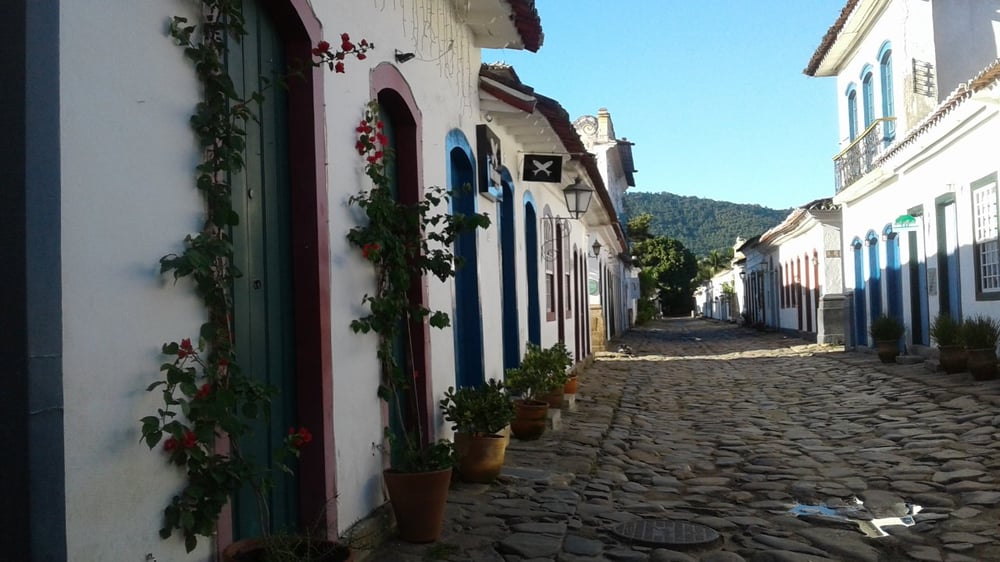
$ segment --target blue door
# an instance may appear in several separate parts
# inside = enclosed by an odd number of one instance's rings
[[[504,370],[517,367],[520,363],[519,318],[517,302],[516,249],[514,191],[509,174],[504,168],[502,188],[502,200],[498,208],[501,246],[502,276],[502,295],[503,303],[502,312],[503,334],[503,364]]]
[[[456,383],[458,387],[479,386],[484,382],[483,345],[483,330],[481,320],[480,297],[478,277],[478,259],[476,243],[476,231],[460,233],[455,243],[455,254],[459,264],[455,277],[456,291],[456,310],[454,322],[456,369]],[[476,195],[473,188],[475,179],[472,163],[466,153],[460,148],[452,148],[450,155],[451,170],[450,188],[455,213],[475,214]]]
[[[866,238],[866,243],[868,247],[868,259],[869,269],[868,288],[870,295],[869,307],[870,317],[873,319],[883,314],[882,291],[882,280],[881,267],[878,244],[878,236],[870,230]]]
[[[854,331],[854,346],[866,346],[868,343],[868,330],[866,314],[866,303],[867,303],[864,278],[863,264],[862,241],[856,237],[852,243],[854,258],[854,316],[855,320]]]
[[[892,228],[890,224],[885,229],[884,233],[886,237],[886,283],[888,311],[889,315],[902,321],[903,317],[903,293],[899,243],[899,238],[897,233],[892,232]]]
[[[533,203],[529,201],[525,203],[525,269],[527,281],[528,299],[528,341],[541,346],[541,321],[539,287],[539,258],[537,217]]]

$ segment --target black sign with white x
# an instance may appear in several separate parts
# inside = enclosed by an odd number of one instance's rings
[[[529,181],[559,183],[561,182],[562,163],[562,155],[547,155],[525,154],[524,159],[522,178],[523,181]]]

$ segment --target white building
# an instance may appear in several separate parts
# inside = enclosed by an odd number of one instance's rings
[[[639,294],[638,269],[633,267],[628,245],[619,217],[625,217],[624,200],[626,189],[635,186],[635,169],[631,148],[633,144],[625,138],[617,139],[611,114],[606,108],[600,108],[596,116],[588,115],[577,118],[573,124],[587,150],[596,157],[596,162],[608,194],[610,211],[601,220],[590,225],[594,241],[601,244],[602,250],[594,253],[590,259],[593,271],[590,281],[597,283],[597,290],[590,293],[590,304],[592,311],[592,329],[598,326],[598,313],[605,321],[603,334],[599,336],[600,330],[594,336],[595,340],[601,340],[598,349],[603,349],[603,342],[618,336],[631,328],[636,318]]]
[[[796,209],[780,224],[741,245],[737,250],[745,256],[741,278],[746,283],[741,295],[751,324],[762,325],[823,343],[843,343],[843,306],[840,249],[840,211],[829,199],[820,199]]]
[[[885,313],[902,319],[907,327],[907,343],[928,345],[928,321],[940,312],[960,317],[978,313],[1000,316],[1000,263],[997,248],[997,172],[1000,164],[995,147],[1000,139],[1000,87],[998,3],[991,0],[850,0],[804,69],[807,76],[836,77],[842,151],[835,158],[836,194],[832,200],[842,208],[844,282],[852,313],[848,334],[848,345],[868,345],[868,324],[872,318]]]
[[[190,556],[178,538],[159,539],[164,508],[181,485],[181,473],[139,440],[139,418],[156,412],[159,397],[144,390],[158,376],[162,342],[196,337],[206,313],[189,280],[176,283],[159,273],[159,258],[182,249],[185,236],[202,228],[206,210],[193,180],[201,155],[189,119],[203,93],[192,64],[165,31],[175,15],[200,24],[200,3],[15,0],[7,3],[0,113],[7,141],[1,160],[5,173],[2,259],[7,269],[2,284],[0,355],[7,369],[0,405],[5,459],[0,491],[7,504],[2,520],[5,554],[11,560],[206,560],[236,534],[246,502],[224,515],[215,541],[204,539]],[[362,314],[361,297],[373,287],[371,269],[344,235],[359,219],[347,200],[366,184],[353,132],[368,100],[377,99],[394,134],[401,197],[418,198],[426,186],[457,186],[478,166],[480,48],[540,48],[542,28],[531,0],[399,0],[392,2],[311,2],[307,0],[244,1],[252,36],[232,48],[232,67],[244,96],[258,87],[254,75],[283,75],[282,65],[312,59],[311,49],[323,39],[339,46],[341,32],[377,45],[363,61],[346,60],[346,76],[318,68],[290,81],[288,91],[274,90],[253,129],[261,145],[247,151],[249,166],[233,196],[248,211],[232,234],[245,242],[236,291],[266,313],[261,317],[238,308],[232,322],[248,337],[237,342],[262,353],[243,367],[273,374],[286,399],[271,424],[279,435],[289,423],[308,425],[315,439],[301,459],[298,479],[281,499],[289,506],[277,525],[319,521],[335,537],[385,504],[381,480],[384,409],[376,394],[380,376],[373,335],[354,335],[348,323]],[[463,345],[455,346],[456,329],[422,329],[410,351],[418,372],[417,392],[427,408],[417,420],[430,436],[448,435],[435,406],[444,388],[503,373],[499,226],[476,235],[463,282],[424,280],[421,297],[430,308],[448,311],[462,330]],[[473,209],[495,212],[495,192],[473,196]]]

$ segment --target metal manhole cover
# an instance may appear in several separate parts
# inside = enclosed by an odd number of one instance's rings
[[[622,539],[640,545],[652,547],[660,547],[689,548],[708,545],[721,539],[719,533],[709,527],[684,521],[650,520],[643,519],[620,524],[612,529],[612,533]]]

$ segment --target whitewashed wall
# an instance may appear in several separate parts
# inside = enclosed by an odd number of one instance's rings
[[[447,185],[446,135],[454,128],[463,131],[471,146],[475,149],[475,127],[478,117],[478,75],[481,51],[473,45],[469,31],[457,21],[450,2],[443,0],[407,0],[399,2],[314,3],[315,10],[331,43],[339,45],[339,34],[347,31],[355,41],[365,38],[377,45],[364,62],[348,61],[346,75],[330,75],[326,82],[327,133],[330,212],[332,353],[339,524],[343,531],[385,501],[381,484],[382,454],[373,449],[373,443],[382,443],[381,403],[376,395],[379,378],[374,335],[355,335],[348,324],[363,313],[360,303],[363,295],[372,290],[372,271],[358,251],[347,243],[345,234],[357,222],[357,212],[348,206],[347,198],[366,184],[361,160],[354,149],[355,127],[371,94],[367,71],[384,62],[394,64],[394,50],[416,53],[415,59],[397,66],[412,91],[422,117],[423,186]],[[478,235],[478,244],[486,366],[500,365],[502,348],[491,343],[500,340],[499,309],[489,304],[499,301],[497,254],[497,225]],[[447,387],[455,385],[453,330],[430,329],[431,397],[438,400]],[[454,307],[454,286],[428,277],[429,307],[451,313]],[[497,218],[491,203],[477,195],[479,209]],[[432,414],[443,437],[447,429],[436,408]],[[487,368],[487,376],[495,375],[495,369]]]
[[[198,336],[202,309],[187,283],[175,284],[159,275],[159,257],[182,249],[183,237],[201,228],[203,204],[192,180],[198,155],[188,119],[200,95],[192,67],[166,33],[170,15],[192,15],[190,1],[127,2],[96,0],[61,3],[59,36],[61,105],[59,109],[62,189],[62,297],[67,550],[72,560],[143,560],[148,552],[160,560],[207,560],[212,542],[205,539],[194,555],[185,555],[182,540],[163,541],[157,536],[164,506],[181,483],[178,470],[168,468],[164,456],[139,442],[139,418],[155,413],[159,401],[144,388],[159,376],[160,347],[165,341]]]

